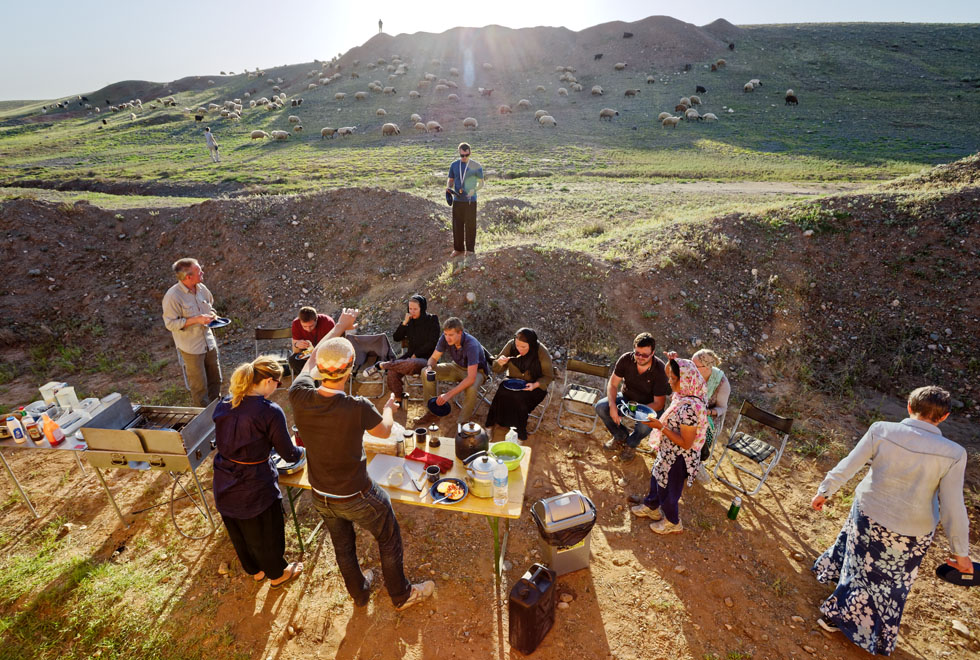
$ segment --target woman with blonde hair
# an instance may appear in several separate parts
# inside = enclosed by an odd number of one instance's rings
[[[297,462],[304,454],[304,449],[292,445],[283,410],[267,398],[278,388],[284,372],[275,356],[265,355],[238,366],[231,377],[230,394],[219,402],[214,412],[217,452],[214,459],[213,489],[215,502],[244,571],[259,581],[270,577],[272,589],[278,588],[302,572],[303,564],[299,562],[289,564],[284,560],[285,544],[284,517],[277,471],[270,457],[274,448],[286,461]]]

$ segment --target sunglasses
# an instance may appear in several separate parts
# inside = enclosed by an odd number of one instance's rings
[[[461,157],[459,158],[466,158],[470,156],[470,154],[468,153],[462,153],[458,155]]]
[[[654,352],[646,353],[645,353],[634,351],[634,356],[641,359],[648,359],[652,357],[653,353]]]

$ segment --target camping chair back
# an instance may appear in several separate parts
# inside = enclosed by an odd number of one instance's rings
[[[602,398],[602,389],[582,383],[583,376],[594,381],[598,379],[604,380],[608,379],[611,368],[608,364],[604,365],[592,363],[577,359],[570,359],[566,366],[557,418],[558,426],[563,429],[587,433],[592,433],[598,424],[598,417],[593,405]],[[591,427],[587,429],[574,425],[575,418],[580,418],[579,425],[592,422]]]
[[[276,356],[278,363],[282,366],[284,376],[290,375],[291,372],[288,359],[292,352],[292,339],[291,326],[276,328],[266,328],[256,327],[254,330],[254,359],[263,354],[271,354]],[[271,350],[265,349],[260,351],[260,342],[267,343],[275,340],[278,344],[278,348]],[[284,339],[288,341],[285,346],[278,342]]]
[[[746,400],[742,405],[735,423],[730,432],[722,453],[715,465],[713,475],[721,481],[748,495],[756,495],[783,455],[794,420],[776,415],[760,408]],[[717,475],[727,455],[732,466],[758,480],[756,487],[751,492],[739,485]],[[744,417],[767,428],[775,437],[775,444],[767,441],[758,432],[755,436],[740,429]],[[762,468],[762,472],[758,472],[735,461],[736,454],[745,458]]]

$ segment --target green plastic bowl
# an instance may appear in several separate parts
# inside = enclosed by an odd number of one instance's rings
[[[514,470],[519,467],[526,449],[522,446],[510,441],[503,441],[495,443],[490,446],[490,455],[495,458],[501,459],[508,468],[508,470]]]

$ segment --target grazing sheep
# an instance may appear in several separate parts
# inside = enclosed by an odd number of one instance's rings
[[[580,92],[584,89],[582,85],[578,83],[573,83],[571,86],[572,90],[576,92]]]
[[[754,91],[754,86],[750,81],[743,86],[743,91],[746,93],[750,93]]]
[[[466,117],[462,123],[464,128],[467,129],[476,130],[478,127],[478,123],[476,119],[472,117]]]
[[[397,93],[397,92],[394,87],[390,86],[386,86],[388,87],[383,87],[382,93],[388,95],[392,95]]]
[[[657,122],[661,122],[666,118],[672,115],[669,114],[671,113],[666,112],[662,112],[658,115]]]
[[[350,77],[352,79],[359,79],[360,75],[356,72],[351,72]]]
[[[459,101],[459,98],[457,94],[453,93],[447,96],[447,100],[457,102]]]
[[[626,97],[634,97],[641,92],[640,91],[639,89],[626,89],[624,95]]]
[[[308,90],[312,90],[317,88],[318,87],[317,83],[309,83],[308,86]]]
[[[428,72],[423,75],[424,80],[431,82],[436,81],[437,77],[435,74],[429,73]]]
[[[421,117],[418,113],[414,113],[410,115],[410,121],[413,123],[421,122]]]
[[[718,117],[713,113],[704,113],[706,114],[702,115],[701,119],[705,121],[717,121]]]
[[[391,123],[385,123],[382,127],[382,135],[385,136],[396,135],[400,135],[400,130],[397,124]]]
[[[529,100],[525,99],[520,99],[517,105],[518,109],[530,109],[531,105]]]
[[[483,63],[482,68],[486,71],[490,71],[493,69],[493,65],[487,62]]]
[[[437,84],[434,88],[434,92],[437,93],[441,93],[447,91],[449,89],[448,85],[442,84]]]
[[[415,130],[418,132],[427,132],[427,128],[425,123],[420,122],[416,122],[414,125]]]
[[[298,116],[292,115],[291,114],[288,118],[288,122],[291,124],[297,124],[301,122],[301,120]]]
[[[727,64],[726,60],[722,59],[718,59],[715,64],[718,69],[724,68]]]
[[[443,130],[440,123],[436,121],[430,121],[426,123],[426,127],[428,132],[440,132]]]
[[[785,96],[785,105],[798,105],[800,100],[794,95],[790,94]]]
[[[602,53],[598,53],[594,55],[594,61],[597,61],[602,59],[603,55]]]
[[[675,106],[675,112],[686,112],[689,108],[689,106],[685,104],[679,104]]]
[[[255,108],[256,106],[256,101],[254,100],[250,100],[249,103],[249,108]]]
[[[552,116],[548,115],[544,115],[538,119],[539,124],[543,126],[550,126],[555,127],[557,126],[557,122]]]
[[[606,119],[612,122],[612,117],[619,116],[619,112],[611,108],[602,108],[599,113],[599,120]]]
[[[624,31],[623,36],[624,39],[628,39],[633,37],[634,36],[633,33]]]
[[[695,95],[693,95],[689,97],[692,106],[697,105],[701,105],[702,103],[701,98]]]
[[[449,87],[453,89],[458,89],[458,86],[456,82],[450,80],[445,83]]]
[[[199,115],[195,115],[195,121],[199,122],[203,121],[204,117],[204,115],[198,114]]]
[[[561,96],[568,96],[568,90],[565,88],[559,88],[558,91],[558,95]]]
[[[325,127],[321,129],[321,139],[328,138],[326,137],[333,138],[337,132],[336,128],[329,127]]]
[[[537,85],[535,91],[539,93],[542,93],[546,91],[546,88],[542,85]]]
[[[453,76],[457,77],[461,74],[460,73],[458,69],[454,67],[451,67],[449,73]]]
[[[270,136],[274,139],[279,140],[287,140],[289,136],[289,132],[282,130],[274,130],[270,132]]]
[[[136,120],[137,116],[135,113],[131,113],[130,115],[130,119],[132,120]]]
[[[335,100],[341,101],[345,99],[346,97],[346,93],[345,93],[340,92],[335,94],[334,99],[335,97]]]
[[[718,68],[716,64],[715,63],[711,63],[710,66],[710,71],[714,72],[718,70]]]
[[[685,118],[690,121],[699,120],[702,118],[696,109],[691,109],[687,110],[685,114]]]
[[[417,99],[421,96],[419,92],[414,90],[413,90],[409,92],[409,97],[412,99]]]
[[[300,124],[298,124],[293,127],[293,131],[297,133],[302,132],[304,127]]]
[[[428,88],[431,84],[431,81],[427,80],[420,80],[418,83],[417,87],[419,90],[423,90]]]
[[[342,137],[352,135],[355,131],[357,127],[351,126],[347,127],[342,127],[337,129],[338,134]]]
[[[359,91],[355,93],[355,100],[361,101],[362,100],[366,100],[368,93],[363,91]]]
[[[646,84],[654,84],[656,81],[655,77],[651,75],[647,75],[649,76],[646,76]]]
[[[681,104],[686,105],[690,107],[692,105],[690,97],[681,97],[678,103]]]
[[[535,112],[534,116],[535,120],[537,120],[541,117],[549,114],[549,112],[545,110],[541,109],[540,109]]]
[[[484,96],[489,97],[493,94],[494,88],[479,88],[479,92],[481,96]]]
[[[627,63],[623,62],[618,62],[614,64],[614,69],[617,71],[623,71],[627,67]]]
[[[662,119],[662,126],[666,128],[668,126],[672,127],[676,129],[677,126],[682,118],[674,116],[670,116]]]
[[[502,115],[505,114],[511,114],[512,110],[510,106],[508,105],[502,105],[498,107],[498,113]]]
[[[388,114],[387,113],[383,108],[378,108],[376,111],[376,115],[380,117],[384,117]]]
[[[602,86],[594,85],[591,90],[591,94],[595,96],[600,96],[604,93],[601,87]]]
[[[700,85],[696,85],[696,93],[701,94],[707,93],[706,92],[706,88]]]
[[[761,80],[759,79],[751,79],[749,82],[755,87],[761,87],[762,85]]]
[[[272,87],[272,91],[276,93],[278,93],[282,90],[281,89],[278,85],[276,85]]]

